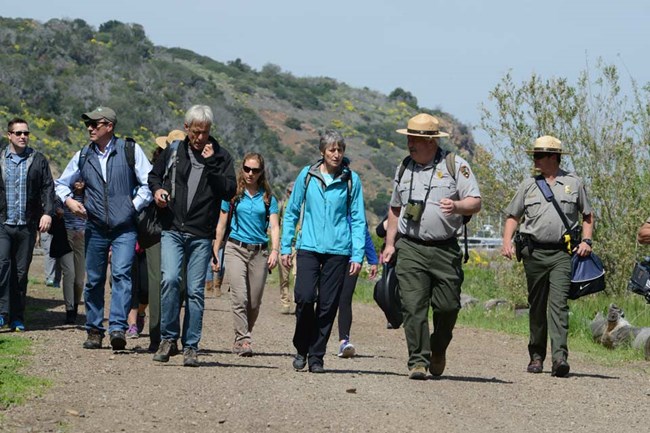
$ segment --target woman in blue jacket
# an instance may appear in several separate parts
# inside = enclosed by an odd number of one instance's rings
[[[349,168],[349,161],[344,157],[345,142],[341,134],[334,130],[327,130],[321,135],[319,146],[322,158],[314,164],[303,169],[295,181],[294,188],[285,211],[281,247],[281,258],[285,266],[291,266],[291,244],[302,212],[301,228],[296,239],[296,251],[297,269],[295,285],[296,321],[293,343],[297,352],[293,361],[294,370],[303,370],[308,363],[311,373],[323,373],[326,348],[338,307],[344,280],[346,274],[355,275],[360,271],[364,253],[366,223],[362,187],[359,176]]]

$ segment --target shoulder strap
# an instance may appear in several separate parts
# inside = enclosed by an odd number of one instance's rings
[[[79,172],[81,172],[85,163],[86,162],[89,150],[89,144],[87,144],[81,149],[78,162],[78,168]]]
[[[538,187],[541,191],[547,201],[547,202],[551,202],[562,220],[568,232],[572,229],[568,220],[565,214],[561,209],[555,198],[553,193],[550,187],[543,176],[541,175],[535,177],[535,181]]]
[[[175,186],[176,174],[177,156],[179,144],[180,144],[181,140],[174,140],[169,146],[169,152],[166,161],[165,171],[164,172],[163,179],[166,179],[169,175],[171,170],[171,193],[170,199],[173,199],[175,196],[176,184]]]
[[[447,169],[451,176],[454,181],[456,181],[456,171],[455,158],[455,154],[452,152],[448,152],[445,158],[446,165]]]
[[[130,137],[125,137],[125,143],[124,147],[125,151],[125,155],[128,164],[131,169],[135,172],[135,140]]]
[[[410,156],[406,156],[403,160],[400,166],[400,167],[398,174],[397,181],[398,185],[400,183],[404,173],[409,164],[411,163],[412,159]]]

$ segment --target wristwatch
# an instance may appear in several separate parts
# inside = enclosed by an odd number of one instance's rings
[[[588,239],[582,239],[582,243],[583,242],[590,246],[591,248],[592,246],[592,239],[586,238]]]

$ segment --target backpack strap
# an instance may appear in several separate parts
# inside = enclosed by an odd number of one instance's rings
[[[176,185],[175,186],[176,174],[177,159],[178,147],[182,140],[174,140],[169,146],[169,150],[166,161],[165,170],[163,176],[163,180],[168,177],[171,171],[171,185],[170,200],[175,197]]]

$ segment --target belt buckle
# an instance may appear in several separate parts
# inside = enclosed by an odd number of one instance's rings
[[[257,247],[256,245],[248,244],[246,244],[246,248],[247,250],[252,252],[256,251]]]

